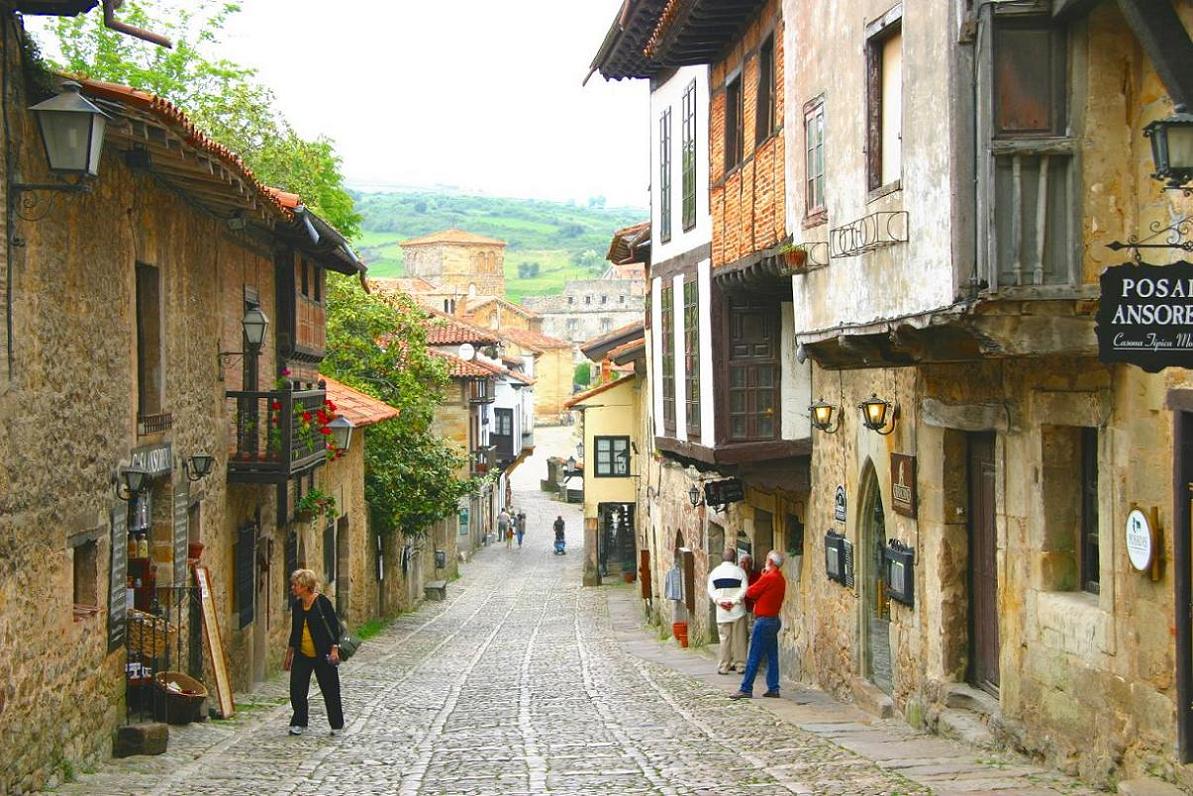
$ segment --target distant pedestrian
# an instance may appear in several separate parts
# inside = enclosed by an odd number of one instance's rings
[[[557,519],[553,522],[554,538],[554,548],[555,554],[565,554],[565,523],[561,515],[557,515]]]
[[[736,552],[730,547],[723,551],[722,562],[708,574],[707,592],[711,601],[715,602],[720,643],[719,674],[728,674],[735,670],[740,671],[745,669],[748,632],[744,598],[748,584],[746,572],[736,564]]]
[[[525,534],[526,524],[526,515],[524,511],[519,511],[516,516],[515,525],[517,544],[520,549],[523,544],[523,539]]]
[[[512,548],[513,533],[511,525],[511,517],[507,510],[503,508],[499,514],[497,524],[499,537],[505,540],[507,550]]]
[[[292,573],[290,581],[291,592],[295,599],[292,605],[292,626],[287,650],[283,662],[283,669],[290,672],[290,698],[293,711],[289,729],[289,735],[301,735],[308,723],[308,698],[311,673],[315,675],[324,699],[332,736],[338,735],[344,726],[338,670],[340,630],[339,620],[330,599],[318,592],[318,581],[314,572],[308,569],[298,569]]]
[[[768,553],[762,574],[756,582],[748,588],[746,596],[754,601],[755,621],[750,640],[746,670],[739,691],[729,698],[734,699],[752,698],[753,685],[761,660],[765,656],[767,663],[766,681],[767,689],[763,696],[778,698],[780,693],[777,635],[781,625],[779,615],[785,595],[786,584],[781,569],[783,558],[781,553],[773,550]]]

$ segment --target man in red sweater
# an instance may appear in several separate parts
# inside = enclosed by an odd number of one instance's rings
[[[750,641],[745,673],[739,691],[729,697],[735,699],[752,698],[754,681],[761,661],[765,654],[767,662],[767,690],[762,696],[776,698],[780,697],[779,667],[777,641],[777,634],[781,625],[779,614],[785,595],[786,583],[781,571],[783,560],[782,554],[773,550],[768,553],[761,577],[747,589],[746,598],[754,601],[755,621]]]

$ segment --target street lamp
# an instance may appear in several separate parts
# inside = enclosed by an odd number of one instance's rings
[[[97,106],[82,96],[80,83],[68,80],[63,83],[61,93],[30,108],[37,119],[50,170],[58,173],[96,178],[102,149],[107,117]]]
[[[895,427],[894,422],[897,415],[897,406],[883,399],[877,398],[876,394],[872,394],[871,398],[865,400],[857,405],[862,413],[862,421],[866,428],[885,436],[891,434]],[[889,421],[889,428],[886,428]]]
[[[689,500],[693,508],[695,508],[703,504],[703,501],[700,490],[697,485],[693,484],[688,491]]]
[[[342,415],[339,415],[328,424],[334,446],[337,450],[346,452],[349,448],[352,436],[352,432],[355,427],[354,423]]]
[[[1177,105],[1175,114],[1167,118],[1154,121],[1144,129],[1144,136],[1150,139],[1155,170],[1152,176],[1156,179],[1167,182],[1166,188],[1190,190],[1183,187],[1193,178],[1193,114],[1187,113],[1183,105]]]
[[[117,472],[115,479],[117,496],[122,500],[128,502],[136,498],[144,489],[149,474],[143,469],[136,467],[123,467]]]
[[[269,320],[259,306],[254,305],[248,309],[242,319],[242,327],[243,335],[248,351],[236,351],[218,352],[217,357],[219,364],[219,378],[222,382],[224,376],[225,357],[242,357],[248,354],[255,356],[259,353],[265,338]]]
[[[574,475],[576,471],[577,461],[575,457],[569,456],[565,463],[566,468],[565,473],[568,476]]]
[[[205,453],[198,453],[183,461],[183,469],[189,481],[196,482],[207,476],[211,472],[214,462],[214,457]]]
[[[840,426],[840,417],[834,426],[833,420],[838,407],[822,399],[810,405],[809,409],[811,416],[811,424],[820,431],[831,434],[836,432]]]

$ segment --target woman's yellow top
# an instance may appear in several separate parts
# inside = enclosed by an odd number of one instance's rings
[[[311,636],[308,620],[304,618],[300,648],[300,653],[304,656],[310,658],[316,657],[317,653],[312,635]]]

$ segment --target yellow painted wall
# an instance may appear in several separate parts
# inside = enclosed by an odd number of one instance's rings
[[[590,403],[592,407],[584,411],[585,492],[584,513],[586,519],[597,517],[597,505],[606,502],[634,502],[636,497],[635,478],[629,477],[595,477],[595,436],[628,436],[633,444],[642,447],[638,434],[640,428],[641,384],[635,376],[620,380],[618,385],[593,397]],[[631,453],[630,462],[631,477],[635,473],[636,458]]]

